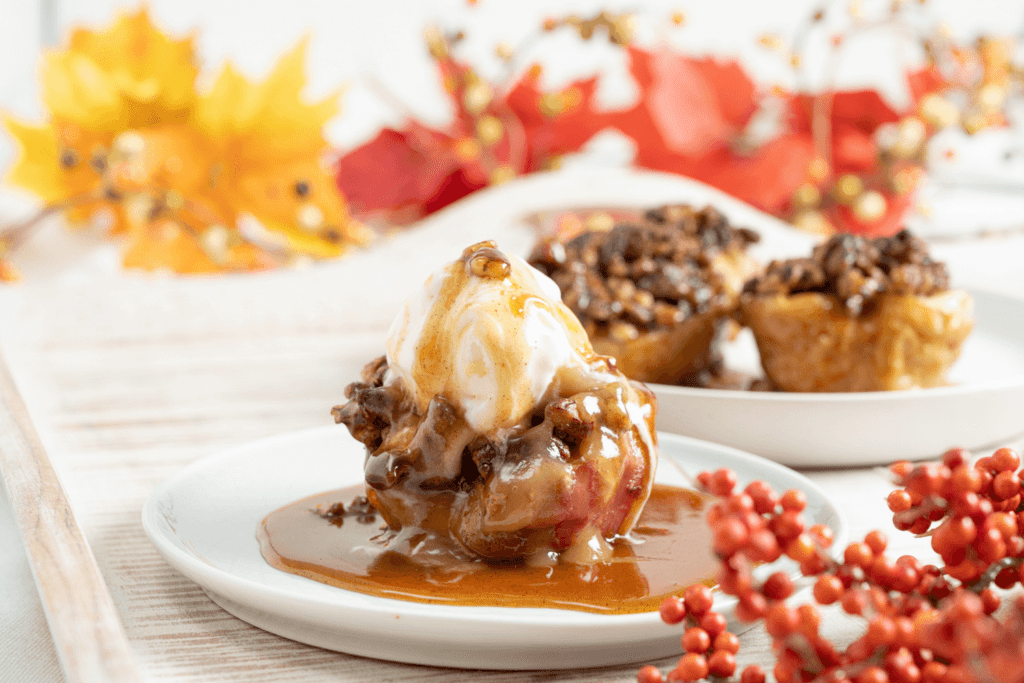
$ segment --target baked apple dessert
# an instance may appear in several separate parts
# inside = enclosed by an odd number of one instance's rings
[[[365,366],[361,380],[346,387],[347,403],[334,409],[334,414],[366,448],[365,474],[368,500],[387,523],[387,548],[427,562],[433,552],[498,562],[511,561],[591,563],[609,558],[609,541],[630,531],[651,491],[656,463],[655,400],[651,392],[617,372],[614,360],[595,353],[580,322],[561,301],[555,283],[520,259],[498,251],[493,241],[468,247],[461,257],[430,277],[407,301],[389,331],[385,355]]]
[[[872,240],[852,235],[837,235],[815,248],[811,257],[772,262],[763,275],[748,282],[741,298],[741,319],[753,332],[766,376],[778,390],[797,392],[844,392],[894,390],[943,385],[945,373],[959,355],[962,344],[972,329],[972,301],[966,292],[950,289],[946,266],[929,258],[926,243],[905,230],[894,236]]]
[[[668,205],[645,212],[641,221],[620,223],[608,231],[586,231],[563,243],[551,238],[538,243],[528,261],[549,276],[561,287],[563,301],[580,318],[596,352],[615,357],[621,371],[635,380],[670,384],[683,383],[719,361],[717,342],[731,313],[735,311],[744,282],[758,270],[745,248],[760,238],[751,230],[734,227],[711,206],[699,210],[689,205]]]

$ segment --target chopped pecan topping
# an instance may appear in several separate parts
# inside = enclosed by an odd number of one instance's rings
[[[851,315],[858,315],[871,309],[881,294],[916,295],[931,295],[949,289],[949,276],[944,264],[930,259],[926,242],[904,230],[891,237],[870,239],[848,234],[836,235],[814,249],[810,258],[801,258],[772,262],[762,276],[750,280],[745,287],[744,292],[759,294],[792,294],[804,292],[819,292],[837,297]]]

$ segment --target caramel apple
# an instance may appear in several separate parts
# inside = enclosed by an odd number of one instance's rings
[[[389,331],[385,355],[366,366],[361,380],[346,387],[347,403],[334,409],[335,416],[366,448],[365,476],[369,501],[386,523],[386,547],[427,562],[432,552],[507,561],[590,563],[609,558],[611,540],[630,531],[650,493],[656,461],[655,400],[651,391],[618,373],[613,360],[594,352],[579,321],[563,303],[555,283],[520,259],[499,252],[492,241],[468,247],[460,258],[433,275],[409,298]]]
[[[778,390],[797,392],[844,392],[894,390],[944,385],[946,372],[958,356],[962,344],[972,329],[972,301],[966,292],[950,289],[945,265],[931,260],[925,243],[905,230],[892,237],[871,240],[851,235],[837,235],[815,248],[811,257],[770,263],[764,275],[749,281],[741,298],[741,317],[753,332],[766,376]]]
[[[688,205],[668,205],[646,212],[641,222],[619,224],[607,231],[585,231],[564,244],[550,238],[539,243],[528,261],[551,277],[561,288],[563,300],[582,321],[596,352],[616,358],[619,369],[634,380],[662,383],[684,383],[719,360],[717,341],[730,314],[735,310],[744,283],[758,268],[746,251],[747,245],[758,240],[756,232],[732,227],[722,215],[710,207],[698,210]]]

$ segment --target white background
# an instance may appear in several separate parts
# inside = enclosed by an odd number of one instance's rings
[[[816,0],[746,1],[742,0],[595,2],[591,0],[480,0],[474,7],[461,0],[298,0],[269,2],[252,0],[154,0],[148,4],[157,24],[174,35],[197,34],[200,60],[207,74],[229,58],[254,78],[266,73],[277,56],[304,34],[312,36],[309,55],[310,95],[321,95],[344,83],[344,112],[330,125],[329,136],[335,144],[346,148],[368,138],[381,123],[400,123],[403,113],[382,103],[364,84],[370,74],[404,101],[410,111],[434,123],[443,123],[449,114],[439,82],[423,47],[422,32],[427,23],[468,30],[467,55],[486,72],[495,73],[499,65],[490,52],[499,40],[516,44],[536,29],[543,17],[577,13],[587,17],[602,8],[612,11],[638,10],[640,42],[651,44],[665,39],[691,53],[738,57],[760,84],[796,86],[785,60],[758,45],[757,36],[770,32],[790,39],[804,20],[822,5],[834,6],[831,16],[843,16],[847,2],[825,3]],[[106,27],[118,12],[138,5],[114,0],[0,0],[0,109],[34,120],[41,116],[34,68],[45,43],[64,40],[72,26]],[[633,94],[620,52],[599,39],[583,45],[564,30],[548,39],[530,54],[545,63],[547,84],[554,86],[601,66],[609,75],[600,101],[611,108],[626,103]],[[899,67],[921,58],[910,42],[895,38],[890,30],[879,30],[850,42],[837,72],[840,85],[876,85],[897,105],[905,101]],[[998,35],[1018,32],[1024,24],[1024,4],[1002,0],[945,1],[925,4],[926,15],[947,23],[956,37],[967,40],[982,32]],[[829,29],[819,31],[806,55],[812,82],[820,79]],[[880,16],[890,3],[868,0],[862,4],[867,18]],[[669,18],[676,9],[684,11],[688,20],[683,28],[672,27]],[[10,159],[10,142],[0,140],[0,164]],[[921,13],[915,0],[908,3]]]

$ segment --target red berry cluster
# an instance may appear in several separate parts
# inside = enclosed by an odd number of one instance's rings
[[[735,657],[740,645],[738,637],[727,630],[727,619],[720,613],[712,611],[713,597],[711,589],[701,583],[686,588],[682,598],[672,596],[664,600],[660,608],[661,619],[670,625],[686,623],[687,627],[680,642],[685,653],[680,659],[677,666],[668,675],[669,681],[695,681],[708,677],[727,678],[733,675],[737,666]],[[666,679],[660,670],[653,666],[645,666],[638,674],[638,683],[660,683]],[[763,683],[763,678],[749,683]]]
[[[1017,598],[1004,622],[992,617],[1002,600],[991,585],[1007,590],[1023,580],[1024,520],[1020,458],[1012,449],[1002,449],[971,464],[968,452],[958,448],[945,453],[941,463],[896,463],[891,469],[901,487],[887,498],[897,529],[923,534],[932,529],[932,544],[945,566],[926,565],[909,554],[893,560],[885,554],[888,539],[881,531],[871,531],[861,541],[848,544],[839,560],[828,554],[834,536],[828,527],[806,524],[806,496],[796,489],[779,495],[763,482],[755,481],[739,491],[735,473],[724,469],[698,475],[698,484],[719,499],[706,510],[714,550],[722,563],[717,577],[719,590],[737,597],[736,617],[744,621],[761,620],[773,639],[776,663],[772,672],[777,683],[980,683],[990,681],[1024,682],[1024,596]],[[706,593],[706,586],[689,587],[682,601],[671,597],[662,605],[662,619],[677,624],[688,614],[693,622],[682,638],[685,654],[667,680],[693,681],[708,677],[729,678],[735,672],[735,650],[728,650],[731,667],[711,668],[711,659],[719,655],[718,637],[739,644],[735,636],[723,630],[712,638],[699,620],[711,607],[692,615],[686,596]],[[789,606],[786,601],[796,590],[791,575],[778,570],[759,582],[751,571],[755,565],[774,561],[785,555],[797,563],[802,575],[813,579],[813,596],[818,605],[839,605],[845,612],[865,618],[864,635],[841,649],[819,633],[820,613],[816,605]],[[647,666],[638,673],[639,683],[658,683],[666,678],[656,667]],[[763,683],[766,673],[752,665],[739,676],[742,683]]]
[[[1003,448],[971,464],[969,454],[961,449],[949,450],[940,463],[928,463],[914,468],[907,463],[895,463],[893,470],[903,488],[892,492],[888,498],[888,506],[894,513],[894,526],[920,534],[928,532],[937,524],[931,535],[931,545],[944,561],[943,573],[966,585],[993,581],[999,588],[1010,588],[1022,579],[1019,571],[1024,553],[1024,512],[1020,512],[1022,487],[1019,455],[1011,449]]]

